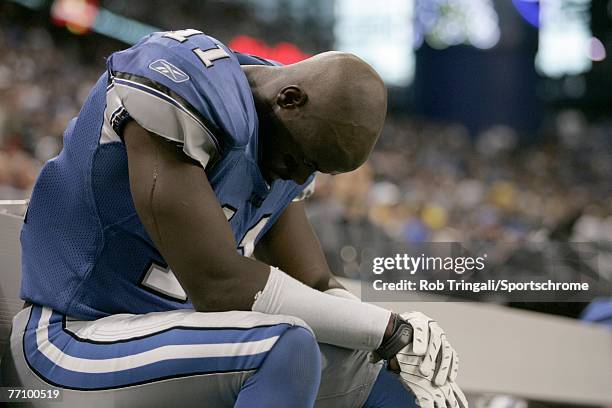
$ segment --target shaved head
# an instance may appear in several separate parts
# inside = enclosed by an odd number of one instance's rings
[[[264,145],[264,154],[268,150],[268,158],[264,157],[262,165],[272,167],[272,177],[291,178],[299,182],[304,179],[303,174],[286,174],[281,167],[290,163],[274,163],[279,160],[290,161],[286,155],[301,156],[292,158],[297,166],[304,162],[312,167],[310,173],[315,170],[327,173],[337,173],[351,171],[365,162],[381,132],[386,114],[387,100],[386,88],[378,74],[365,62],[352,54],[340,52],[325,52],[295,64],[280,67],[260,66],[248,66],[244,67],[253,92],[260,120],[260,136],[266,145],[276,144],[280,150],[294,150],[289,152],[274,151],[273,147]]]

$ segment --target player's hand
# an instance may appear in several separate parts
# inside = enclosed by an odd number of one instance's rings
[[[423,358],[415,355],[413,353],[399,352],[396,356],[400,369],[399,374],[401,383],[410,390],[415,395],[417,404],[422,408],[468,408],[468,402],[465,396],[455,381],[448,381],[440,386],[435,384],[433,380],[433,373],[427,376],[423,374],[420,369]]]
[[[410,359],[410,361],[418,361],[418,372],[424,377],[430,378],[435,385],[442,386],[449,381],[454,381],[457,375],[459,359],[457,354],[448,341],[444,332],[437,322],[424,314],[420,312],[410,312],[399,315],[413,327],[413,336],[412,343],[398,352],[398,360],[401,369],[401,361],[399,355],[405,356],[404,361],[409,356],[419,357],[416,359]]]

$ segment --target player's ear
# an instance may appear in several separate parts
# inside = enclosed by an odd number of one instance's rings
[[[308,98],[306,93],[297,85],[290,85],[281,89],[276,98],[276,103],[281,107],[287,109],[293,109],[302,106],[306,103]]]

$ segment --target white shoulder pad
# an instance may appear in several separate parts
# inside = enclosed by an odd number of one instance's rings
[[[122,78],[115,77],[107,93],[107,109],[105,113],[105,130],[110,136],[117,135],[118,130],[115,126],[116,118],[120,118],[122,113],[127,112],[131,118],[144,128],[171,141],[181,144],[186,155],[199,162],[205,169],[211,158],[217,157],[219,151],[215,137],[202,121],[182,102],[170,95],[141,83]]]

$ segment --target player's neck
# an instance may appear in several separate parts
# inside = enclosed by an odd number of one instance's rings
[[[278,79],[278,73],[273,72],[276,67],[272,67],[260,65],[248,65],[244,66],[241,66],[249,83],[255,102],[257,108],[260,109],[264,105],[269,106],[276,96],[277,90],[274,84]]]

